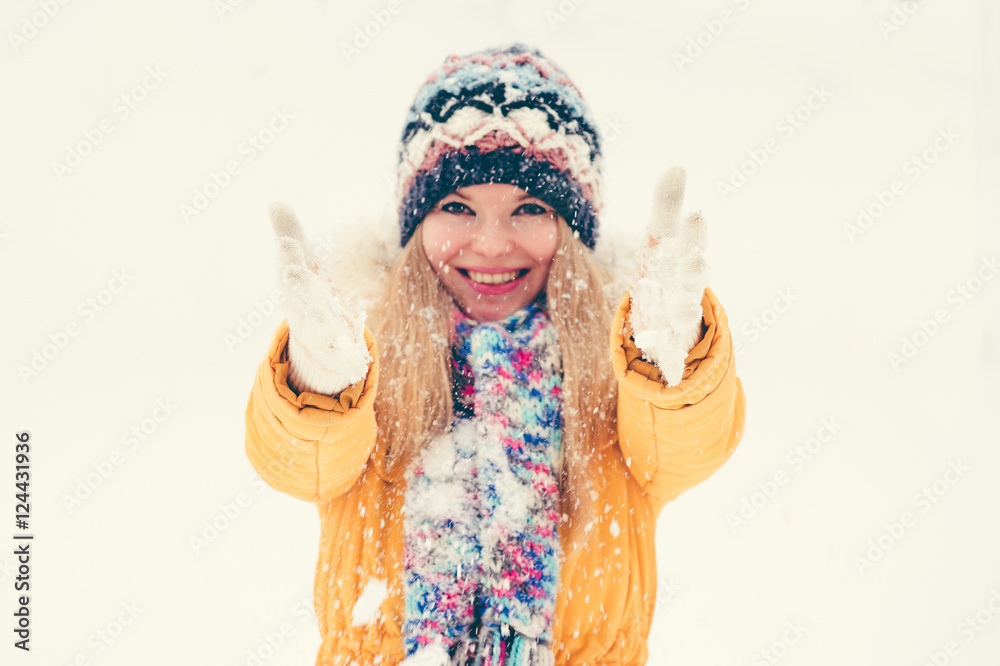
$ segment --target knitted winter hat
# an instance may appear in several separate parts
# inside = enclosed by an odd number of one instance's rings
[[[486,183],[513,184],[552,206],[589,248],[594,249],[598,214],[602,205],[601,152],[596,125],[578,89],[561,69],[535,49],[517,43],[504,47],[487,49],[464,56],[450,55],[419,90],[407,117],[401,141],[397,183],[401,245],[405,245],[424,216],[444,197],[462,187]]]

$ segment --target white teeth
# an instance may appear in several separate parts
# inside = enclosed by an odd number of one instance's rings
[[[493,285],[506,283],[516,279],[519,273],[517,271],[504,273],[491,273],[489,274],[472,271],[468,271],[469,278],[476,282]]]

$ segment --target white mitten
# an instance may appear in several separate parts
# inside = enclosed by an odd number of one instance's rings
[[[372,359],[364,338],[365,313],[356,316],[349,312],[332,281],[315,260],[294,213],[282,204],[276,203],[269,207],[278,250],[278,277],[284,291],[284,309],[290,330],[288,348],[290,365],[289,378],[292,387],[298,392],[306,391],[334,396],[366,376]]]
[[[687,355],[700,338],[703,294],[708,282],[708,271],[704,253],[706,242],[705,223],[699,213],[692,213],[680,225],[679,215],[684,196],[686,174],[683,168],[675,166],[664,172],[656,186],[653,211],[649,225],[647,243],[639,253],[631,296],[631,321],[635,343],[646,360],[657,365],[669,386],[677,385],[682,378]]]

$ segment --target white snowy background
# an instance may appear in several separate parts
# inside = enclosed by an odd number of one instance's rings
[[[747,398],[747,429],[738,451],[714,477],[665,508],[656,530],[660,596],[649,642],[651,664],[988,665],[1000,659],[1000,457],[997,430],[1000,311],[998,169],[1000,11],[995,3],[966,0],[813,2],[730,0],[627,3],[608,0],[456,1],[179,0],[175,2],[8,0],[0,17],[2,163],[0,435],[0,663],[37,665],[313,664],[320,639],[310,605],[319,527],[315,508],[263,486],[244,456],[244,413],[254,373],[279,320],[268,202],[289,201],[313,238],[336,241],[337,227],[391,211],[389,185],[405,111],[422,81],[446,56],[519,40],[537,46],[575,79],[605,131],[607,201],[601,233],[633,237],[645,227],[657,175],[674,163],[689,171],[686,210],[701,209],[708,220],[712,286],[728,312]],[[31,432],[31,653],[14,649],[14,434]],[[208,195],[197,215],[184,215],[198,193]],[[874,217],[858,225],[859,206]],[[233,161],[235,176],[218,176]]]

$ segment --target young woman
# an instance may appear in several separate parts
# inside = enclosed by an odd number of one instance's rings
[[[703,221],[696,213],[679,222],[685,172],[670,168],[657,186],[652,221],[616,313],[604,293],[612,278],[595,257],[601,186],[599,138],[583,98],[564,72],[534,49],[516,45],[448,58],[419,90],[403,131],[398,176],[400,249],[384,276],[359,274],[336,279],[312,257],[297,221],[282,205],[272,207],[286,314],[259,368],[246,412],[248,457],[265,481],[278,490],[317,504],[323,529],[313,592],[323,642],[316,664],[643,664],[656,595],[655,526],[663,505],[710,475],[731,455],[743,431],[745,402],[724,310],[706,283]],[[371,328],[342,288],[349,277],[381,286],[381,300],[369,310]]]

